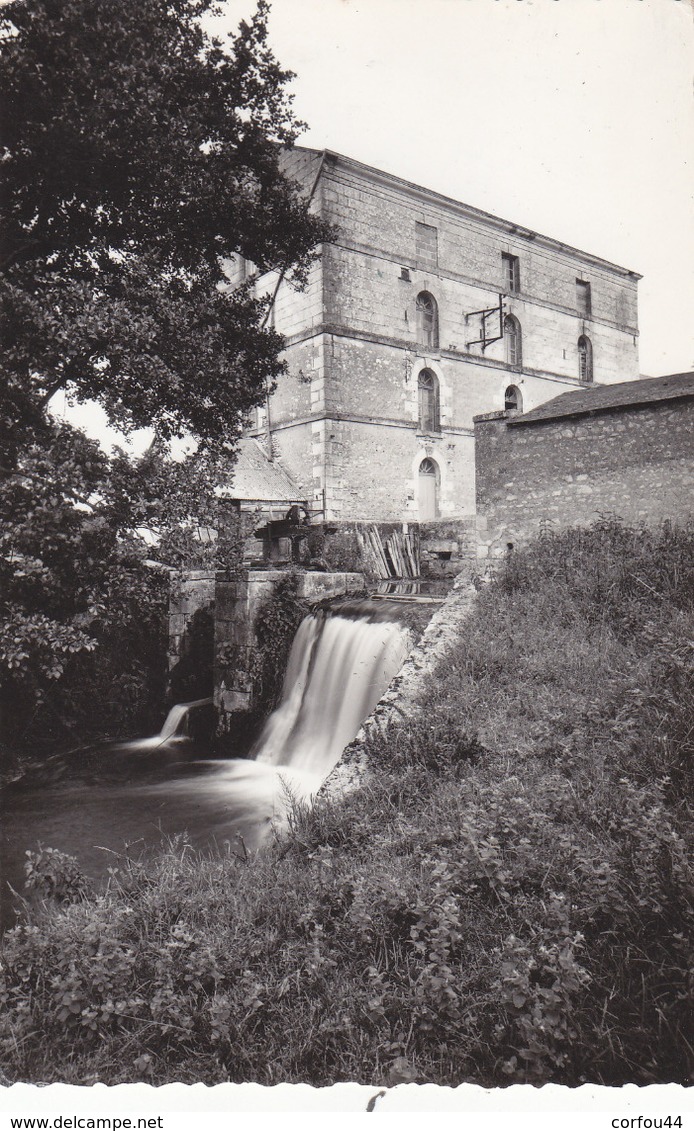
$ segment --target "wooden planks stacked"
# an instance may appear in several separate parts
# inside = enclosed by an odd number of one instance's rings
[[[408,566],[409,571],[407,576],[414,578],[420,577],[419,548],[419,533],[417,529],[402,535],[404,550],[404,556]]]
[[[378,579],[401,578],[419,578],[419,549],[417,532],[394,531],[386,540],[384,544],[377,526],[371,525],[357,531],[360,549],[371,570]]]
[[[419,578],[418,547],[413,534],[397,531],[386,540],[386,551],[389,555],[395,570],[394,576],[405,578]]]
[[[358,536],[360,548],[376,577],[380,579],[387,579],[393,576],[388,563],[378,529],[374,526],[364,527],[362,531],[358,531]]]

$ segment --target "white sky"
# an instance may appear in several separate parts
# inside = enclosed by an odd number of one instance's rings
[[[298,143],[330,148],[608,259],[644,275],[639,287],[641,373],[654,376],[694,368],[694,97],[694,0],[274,0],[270,18],[271,44],[281,64],[297,73],[292,86],[297,114],[310,125]],[[97,406],[82,406],[68,415],[107,443],[114,438]],[[255,10],[254,0],[224,0],[230,31]],[[144,433],[133,446],[141,449],[149,438]]]
[[[310,125],[298,143],[330,148],[638,271],[644,277],[640,285],[641,371],[649,376],[694,368],[694,99],[694,0],[273,0],[270,20],[271,42],[279,61],[298,75],[292,84],[297,114]],[[254,11],[254,0],[226,0],[230,29]]]

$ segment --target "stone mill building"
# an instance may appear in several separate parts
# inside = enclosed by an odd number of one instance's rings
[[[566,391],[595,383],[606,385],[638,377],[637,273],[334,152],[296,148],[286,155],[286,172],[305,186],[314,210],[335,227],[334,241],[321,247],[305,292],[298,292],[275,274],[260,279],[258,292],[277,291],[271,314],[275,327],[285,336],[288,371],[252,424],[249,434],[276,458],[312,508],[332,523],[424,523],[451,537],[455,523],[471,523],[475,512],[474,416],[497,411],[526,412]],[[231,266],[232,280],[244,276],[248,265],[238,261]]]

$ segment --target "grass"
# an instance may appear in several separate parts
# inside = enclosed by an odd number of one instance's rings
[[[24,923],[5,936],[2,957],[0,1044],[10,1079],[90,1083],[227,1081],[394,1084],[411,1080],[444,1084],[690,1082],[694,1059],[689,1037],[694,878],[690,850],[694,721],[694,532],[666,527],[655,533],[603,522],[592,529],[551,535],[513,556],[483,593],[458,645],[432,679],[419,714],[369,751],[377,771],[370,782],[340,802],[321,798],[310,812],[297,809],[284,839],[254,858],[199,858],[182,837],[145,862],[133,863],[113,876],[107,892],[89,893],[73,862],[45,852],[29,876],[34,896]]]

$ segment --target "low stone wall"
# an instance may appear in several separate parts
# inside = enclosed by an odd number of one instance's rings
[[[462,572],[469,574],[475,566],[477,557],[475,516],[466,518],[446,520],[437,520],[419,524],[421,577],[425,579],[453,578]]]
[[[450,649],[457,645],[475,601],[476,589],[462,573],[450,593],[436,611],[409,658],[355,738],[346,748],[338,764],[326,780],[321,790],[324,795],[335,797],[359,786],[371,773],[365,744],[383,737],[391,726],[416,715],[423,692],[432,673]]]

